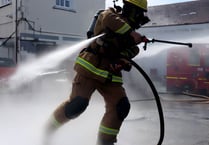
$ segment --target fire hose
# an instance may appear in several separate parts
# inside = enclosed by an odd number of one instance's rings
[[[165,131],[164,127],[165,129],[164,124],[164,118],[163,111],[161,103],[160,98],[156,89],[154,85],[149,77],[146,73],[137,63],[132,60],[129,60],[134,67],[140,72],[150,86],[151,89],[155,98],[156,104],[158,109],[160,124],[160,137],[157,145],[161,145],[163,141],[164,137],[164,129]]]
[[[129,60],[134,67],[140,72],[145,79],[149,85],[152,91],[155,98],[156,103],[158,110],[159,117],[160,123],[160,135],[157,145],[161,145],[162,144],[164,139],[165,129],[164,116],[162,107],[159,95],[156,88],[155,87],[153,83],[149,77],[143,69],[134,61],[130,59]],[[153,39],[145,43],[143,48],[144,48],[145,51],[147,47],[147,43],[151,42],[153,43],[155,42],[166,43],[180,45],[185,45],[189,47],[192,47],[192,43],[185,43],[179,42],[169,41]]]

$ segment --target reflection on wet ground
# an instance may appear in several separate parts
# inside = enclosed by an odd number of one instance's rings
[[[159,96],[161,97],[165,120],[165,136],[163,144],[166,145],[209,145],[209,104],[201,102],[192,102],[188,100],[195,100],[189,96],[182,95],[162,94]],[[155,144],[158,142],[160,130],[159,123],[158,114],[156,106],[154,101],[140,101],[132,103],[132,111],[129,116],[124,126],[124,130],[121,136],[121,144],[126,141],[128,137],[129,139],[126,144],[142,144],[146,145],[151,144]],[[132,137],[131,134],[136,134]]]

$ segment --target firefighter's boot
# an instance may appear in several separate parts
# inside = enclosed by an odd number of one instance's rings
[[[98,141],[96,145],[113,145],[115,144],[111,142],[101,141],[102,140]]]
[[[64,102],[59,106],[58,107],[51,116],[46,126],[45,133],[45,137],[44,142],[49,143],[52,137],[52,136],[56,130],[71,119],[73,119],[80,115],[86,108],[88,105],[89,100],[85,98],[78,96],[75,97],[70,100],[72,101],[66,101]],[[47,145],[49,145],[48,143]]]
[[[43,145],[50,145],[50,143],[54,134],[56,131],[58,129],[69,120],[65,115],[64,112],[64,110],[66,102],[63,103],[59,106],[58,107],[50,117],[47,122],[45,127],[43,139]]]

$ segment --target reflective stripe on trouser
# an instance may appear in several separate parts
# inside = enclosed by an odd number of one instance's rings
[[[118,134],[119,130],[111,128],[109,128],[103,125],[100,125],[99,130],[100,133],[102,133],[115,136]]]
[[[119,134],[119,130],[117,129],[112,128],[105,126],[101,124],[99,128],[99,134],[97,142],[97,145],[115,145],[113,144],[117,142],[116,136],[117,137],[118,132]]]
[[[53,113],[50,117],[49,122],[51,122],[55,128],[57,128],[61,126],[63,124],[57,120],[54,115]]]
[[[80,57],[77,57],[76,62],[78,64],[79,64],[85,68],[89,71],[96,75],[107,79],[111,79],[111,81],[114,82],[122,83],[122,77],[117,76],[109,74],[111,73],[109,72],[108,71],[97,68],[93,65],[84,59]],[[110,77],[111,75],[111,78]]]

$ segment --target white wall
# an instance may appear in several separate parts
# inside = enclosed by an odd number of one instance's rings
[[[88,26],[91,21],[94,14],[98,9],[102,7],[104,8],[105,6],[105,1],[103,0],[88,0],[88,2],[81,0],[75,0],[75,12],[66,11],[52,8],[55,6],[55,0],[23,0],[23,4],[24,14],[27,19],[35,22],[35,28],[38,29],[42,28],[42,31],[46,31],[59,33],[70,34],[75,34],[83,36],[85,36]]]
[[[13,21],[12,16],[11,18],[13,12],[12,7],[12,5],[10,5],[0,8],[0,37],[7,37],[14,31],[13,26]]]
[[[99,9],[105,9],[105,0],[90,0],[86,1],[80,0],[74,0],[75,7],[74,8],[74,12],[70,11],[66,11],[52,8],[55,6],[56,0],[18,0],[18,6],[19,4],[18,13],[18,20],[22,17],[27,19],[30,23],[37,30],[41,30],[41,33],[32,31],[28,29],[28,24],[22,20],[19,27],[19,33],[33,33],[43,35],[48,35],[59,36],[59,40],[52,40],[53,42],[56,41],[56,44],[63,44],[62,36],[69,37],[74,37],[75,34],[79,38],[86,38],[86,33],[89,26],[92,21],[95,14]],[[9,37],[15,30],[15,0],[13,0],[11,5],[6,6],[0,9],[0,37]],[[4,52],[6,49],[1,49],[0,52],[2,55],[3,53],[6,55],[7,51]],[[11,18],[7,17],[10,15],[14,17]],[[71,41],[65,41],[64,43],[68,43]],[[47,41],[51,41],[48,38]],[[3,23],[8,23],[4,25]]]

